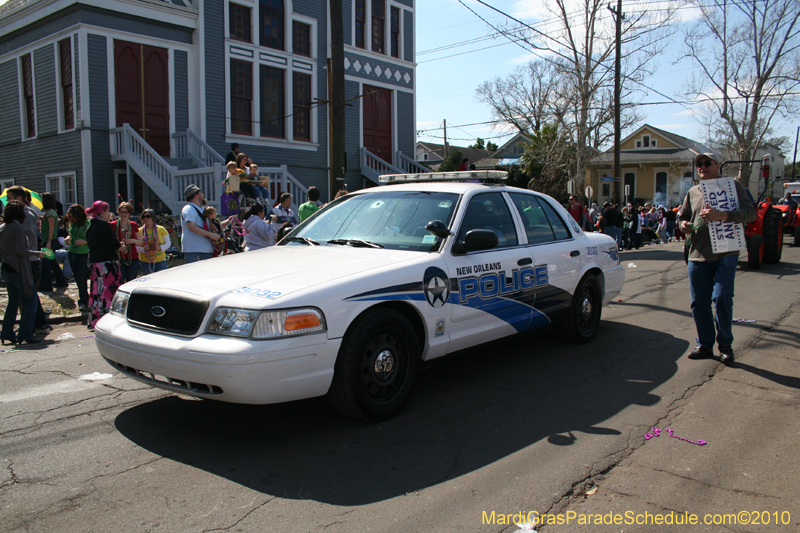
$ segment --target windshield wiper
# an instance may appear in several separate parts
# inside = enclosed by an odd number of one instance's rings
[[[316,240],[305,237],[300,237],[294,236],[296,237],[289,237],[287,240],[291,242],[301,242],[310,245],[320,245],[320,243]]]
[[[333,239],[326,242],[330,244],[345,245],[350,245],[354,247],[384,248],[383,245],[359,239]]]

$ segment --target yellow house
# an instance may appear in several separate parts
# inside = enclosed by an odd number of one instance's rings
[[[614,178],[614,153],[613,148],[586,161],[586,185],[590,185],[594,190],[592,200],[601,204],[606,201],[616,201],[623,205],[627,201],[640,205],[650,201],[656,205],[674,206],[682,201],[695,179],[693,161],[697,153],[714,151],[704,145],[684,137],[645,124],[620,142],[620,161],[621,177]]]

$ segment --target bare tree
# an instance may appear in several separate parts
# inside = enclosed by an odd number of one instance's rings
[[[694,76],[686,91],[686,96],[707,102],[706,108],[698,113],[698,117],[708,129],[711,140],[721,144],[738,155],[739,160],[751,160],[757,149],[771,133],[775,118],[789,116],[798,110],[798,89],[800,85],[800,2],[793,0],[705,0],[696,3],[702,15],[685,35],[685,57],[691,58],[703,74]],[[739,179],[746,187],[750,187],[751,164],[740,166]]]
[[[549,0],[544,4],[554,20],[555,29],[546,33],[517,21],[518,25],[502,30],[514,42],[524,42],[537,53],[542,53],[542,60],[550,64],[553,74],[547,77],[555,82],[552,94],[548,95],[548,102],[553,102],[550,108],[539,106],[527,109],[530,114],[543,110],[552,114],[526,122],[520,118],[520,108],[524,108],[527,100],[514,100],[515,91],[508,91],[503,95],[513,103],[507,106],[499,99],[501,87],[510,88],[516,81],[513,76],[508,78],[505,85],[494,85],[494,92],[479,93],[503,121],[510,113],[497,113],[498,109],[513,111],[514,121],[507,121],[514,126],[555,122],[568,132],[576,148],[574,172],[580,187],[584,177],[584,162],[592,155],[590,148],[598,148],[607,142],[613,131],[614,108],[609,98],[614,85],[613,53],[615,49],[615,27],[612,17],[606,15],[607,0]],[[674,18],[676,5],[664,1],[654,10],[645,9],[646,4],[634,4],[624,18],[622,28],[623,94],[630,97],[633,91],[647,89],[641,83],[654,64],[653,59],[662,52],[672,31],[670,24]],[[628,106],[624,121],[629,126],[639,119],[632,108]]]
[[[527,134],[539,132],[544,123],[552,120],[558,113],[557,95],[561,93],[558,85],[563,82],[559,71],[554,63],[540,60],[519,66],[506,78],[495,77],[493,80],[485,81],[476,89],[476,100],[489,106],[492,110],[493,117],[523,133]]]

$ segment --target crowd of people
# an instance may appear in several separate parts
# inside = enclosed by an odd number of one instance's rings
[[[597,231],[608,235],[615,239],[620,250],[638,249],[649,244],[664,244],[674,240],[679,241],[686,238],[676,224],[683,207],[681,203],[669,208],[662,205],[655,206],[649,201],[640,206],[629,202],[621,209],[617,203],[605,202],[601,208],[594,202],[588,209],[579,203],[577,197],[573,195],[569,198],[568,212],[585,231]]]
[[[135,221],[133,204],[123,201],[117,206],[116,218],[108,202],[96,201],[88,209],[78,204],[71,205],[61,217],[63,207],[50,192],[41,194],[41,210],[33,203],[31,193],[20,185],[6,189],[7,203],[3,211],[0,232],[1,277],[7,288],[9,299],[5,309],[0,340],[4,343],[36,343],[34,335],[52,330],[38,295],[68,288],[70,278],[77,286],[79,311],[87,314],[86,323],[91,330],[100,318],[108,312],[117,288],[139,276],[150,274],[168,269],[167,253],[173,245],[169,230],[158,222],[156,213],[147,207]],[[297,214],[292,210],[292,194],[283,193],[274,207],[270,204],[266,187],[252,186],[256,200],[250,208],[239,213],[220,220],[214,207],[206,204],[203,191],[194,184],[186,188],[183,195],[188,203],[181,212],[180,221],[182,254],[186,263],[239,251],[249,252],[275,245],[295,226],[318,210],[320,193],[316,186],[308,189],[308,202],[299,206]],[[240,153],[238,158],[248,174],[258,170]],[[238,239],[225,237],[235,226]],[[21,316],[15,332],[18,311]]]

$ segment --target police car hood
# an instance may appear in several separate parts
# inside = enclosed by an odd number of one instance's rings
[[[314,288],[329,282],[350,276],[358,276],[370,271],[418,259],[427,254],[415,252],[333,245],[321,246],[289,245],[221,257],[172,268],[159,273],[140,277],[122,286],[121,290],[128,292],[142,288],[171,290],[190,293],[209,298],[219,297],[229,293],[267,298],[278,293],[282,297],[307,288]]]

